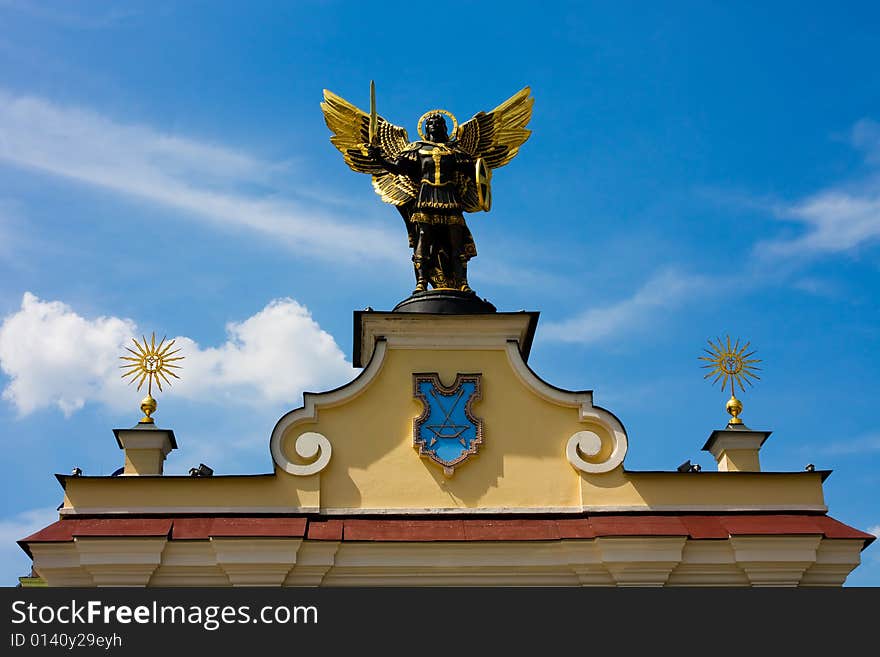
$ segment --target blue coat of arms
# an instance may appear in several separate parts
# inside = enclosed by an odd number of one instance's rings
[[[443,467],[445,475],[452,476],[455,467],[476,452],[482,441],[482,420],[472,414],[472,404],[481,399],[481,374],[458,374],[453,385],[449,387],[443,386],[437,373],[414,375],[414,395],[423,403],[424,411],[413,421],[414,446],[418,448],[420,455],[431,459]]]

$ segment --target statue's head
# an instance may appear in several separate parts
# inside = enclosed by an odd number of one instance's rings
[[[447,124],[443,115],[439,113],[435,113],[428,116],[425,122],[425,132],[428,140],[441,143],[449,141]]]

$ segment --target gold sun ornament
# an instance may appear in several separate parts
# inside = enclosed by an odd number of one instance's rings
[[[175,339],[167,343],[164,336],[157,346],[155,333],[153,333],[149,342],[142,335],[142,343],[132,338],[135,349],[124,347],[132,355],[119,357],[121,360],[130,361],[120,367],[125,371],[122,375],[123,379],[130,377],[129,385],[137,381],[137,390],[141,389],[145,380],[148,385],[147,395],[139,405],[145,416],[140,420],[140,424],[151,424],[155,421],[151,416],[157,407],[157,402],[152,396],[152,384],[155,380],[159,391],[163,391],[162,383],[171,386],[171,380],[167,377],[180,378],[173,370],[182,368],[176,362],[186,357],[174,355],[180,353],[180,348],[173,349]]]
[[[712,381],[713,385],[720,380],[722,392],[726,386],[730,388],[731,397],[726,404],[726,410],[732,417],[728,424],[741,425],[742,421],[739,417],[743,408],[741,401],[735,397],[735,392],[737,385],[743,393],[747,384],[752,387],[752,380],[761,380],[755,372],[760,369],[756,364],[762,360],[750,357],[756,354],[755,350],[748,351],[751,342],[746,342],[741,347],[739,337],[732,343],[730,336],[726,336],[725,342],[718,337],[715,342],[708,340],[710,349],[703,349],[708,356],[699,356],[700,360],[708,361],[702,367],[710,370],[703,378],[715,377]]]

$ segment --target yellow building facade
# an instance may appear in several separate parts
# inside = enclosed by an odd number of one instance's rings
[[[192,477],[163,475],[163,464],[177,446],[173,432],[148,423],[114,431],[124,455],[124,473],[116,477],[57,476],[65,492],[59,521],[20,541],[40,580],[50,586],[348,586],[373,585],[840,586],[874,537],[830,518],[821,487],[827,471],[762,472],[758,454],[769,433],[734,424],[712,433],[704,447],[717,459],[717,472],[634,472],[624,466],[630,438],[614,413],[593,404],[592,392],[562,390],[536,376],[527,361],[539,314],[524,312],[433,313],[364,311],[355,313],[354,365],[363,369],[353,381],[335,390],[304,396],[304,405],[282,416],[268,440],[274,466],[270,474]]]

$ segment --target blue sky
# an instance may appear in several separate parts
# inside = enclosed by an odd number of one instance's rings
[[[409,256],[401,218],[372,192],[368,177],[350,172],[330,143],[318,104],[325,87],[366,108],[370,78],[376,81],[379,113],[415,134],[416,118],[429,108],[446,107],[463,121],[530,84],[535,100],[531,137],[511,164],[495,172],[493,212],[468,218],[480,255],[469,265],[471,285],[500,309],[542,312],[530,363],[542,377],[561,387],[594,389],[595,401],[622,419],[630,439],[627,469],[672,469],[687,459],[713,470],[714,460],[700,449],[709,433],[725,424],[725,394],[703,381],[698,357],[707,339],[729,334],[750,339],[763,361],[762,380],[742,396],[746,424],[775,432],[760,453],[765,470],[832,469],[824,488],[831,516],[861,529],[880,532],[880,431],[877,427],[880,338],[880,80],[880,8],[875,4],[649,3],[439,4],[436,11],[407,3],[36,2],[0,0],[0,438],[5,456],[0,518],[0,584],[14,584],[30,563],[12,541],[51,521],[63,494],[51,474],[80,467],[89,474],[109,474],[123,463],[110,429],[135,423],[140,395],[118,379],[119,344],[135,333],[178,335],[187,355],[183,382],[159,397],[158,423],[174,428],[180,445],[166,466],[178,474],[203,461],[220,473],[271,471],[268,438],[277,417],[299,405],[302,390],[323,390],[351,379],[352,310],[389,309],[412,290]],[[872,545],[847,584],[880,586],[880,552]]]

